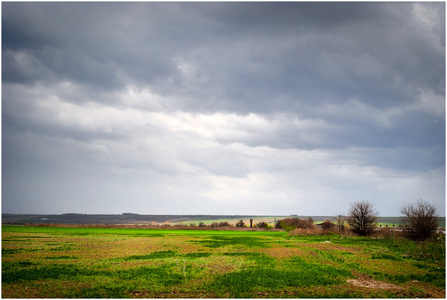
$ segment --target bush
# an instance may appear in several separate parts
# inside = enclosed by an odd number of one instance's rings
[[[221,227],[230,227],[231,226],[229,222],[223,221],[225,222],[220,222],[219,225]]]
[[[243,220],[241,220],[236,223],[236,227],[245,227],[245,224]]]
[[[197,226],[202,227],[206,227],[206,224],[203,222],[199,222],[199,225]]]
[[[260,222],[256,224],[256,227],[260,228],[269,229],[270,227],[268,223],[266,222]]]
[[[315,227],[313,219],[310,218],[306,220],[304,220],[297,218],[286,218],[284,219],[278,220],[276,224],[275,223],[275,228],[280,229],[284,229],[288,231],[298,228],[307,229],[311,229]]]
[[[414,205],[406,205],[399,211],[404,215],[403,219],[404,229],[404,235],[408,238],[417,241],[423,241],[433,236],[437,229],[438,225],[438,220],[436,208],[432,205],[424,201],[420,200]]]
[[[366,201],[359,201],[351,204],[351,208],[349,212],[348,221],[351,231],[361,236],[366,236],[371,235],[374,231],[377,223],[378,217],[378,211],[374,210],[373,206],[370,202]]]
[[[219,223],[215,222],[214,222],[209,225],[212,227],[219,227]]]
[[[325,230],[330,230],[334,228],[335,227],[332,221],[328,220],[325,220],[322,224],[322,229]]]

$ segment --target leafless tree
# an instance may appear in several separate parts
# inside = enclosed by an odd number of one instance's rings
[[[378,217],[378,212],[374,208],[372,204],[368,201],[359,201],[351,204],[351,206],[347,220],[351,230],[355,233],[361,236],[367,236],[373,233],[375,229],[377,223]]]
[[[346,223],[346,217],[343,215],[342,214],[338,214],[335,218],[335,223],[338,227],[340,233],[344,232]]]
[[[404,235],[410,239],[414,240],[423,241],[429,238],[435,233],[438,226],[438,220],[437,211],[436,207],[427,202],[419,199],[415,205],[408,204],[404,205],[399,211],[405,216],[402,217],[404,226]]]

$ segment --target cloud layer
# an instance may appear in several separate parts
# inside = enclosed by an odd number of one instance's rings
[[[366,199],[373,202],[382,215],[399,215],[399,206],[422,198],[436,205],[443,214],[445,207],[445,3],[2,3],[2,84],[2,199],[3,211],[14,213],[119,213],[128,211],[151,214],[266,214],[333,215],[347,210],[351,202]]]

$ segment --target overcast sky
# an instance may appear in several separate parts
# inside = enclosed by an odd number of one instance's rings
[[[175,214],[332,215],[347,212],[352,201],[370,200],[382,216],[400,216],[399,207],[422,199],[434,204],[445,216],[445,3],[114,3],[16,3],[2,2],[2,213],[108,213]]]

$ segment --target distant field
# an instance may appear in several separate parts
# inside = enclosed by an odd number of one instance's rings
[[[199,222],[203,222],[206,226],[216,222],[218,223],[223,222],[227,222],[232,225],[236,224],[238,221],[243,220],[248,227],[250,223],[250,219],[253,219],[253,225],[254,225],[260,222],[266,222],[272,225],[274,224],[276,220],[285,218],[285,216],[259,216],[247,217],[233,216],[235,217],[217,218],[213,219],[205,218],[200,217],[192,218],[186,221],[175,222],[175,224],[184,225],[195,224],[196,226]]]
[[[151,298],[268,298],[372,298],[445,298],[445,235],[430,243],[418,243],[396,238],[366,238],[336,235],[292,236],[283,231],[236,231],[136,229],[55,227],[2,226],[2,298]]]
[[[256,224],[260,222],[266,222],[274,226],[276,220],[280,220],[280,219],[297,217],[303,219],[312,218],[317,224],[325,220],[334,220],[334,217],[328,216],[255,216],[250,219],[253,219],[253,224]],[[242,219],[248,226],[250,218],[243,217],[221,218],[216,218],[214,219],[197,217],[186,221],[175,222],[174,224],[184,225],[188,225],[192,223],[197,225],[200,221],[207,225],[211,224],[215,222],[228,222],[233,225]],[[394,227],[392,226],[398,227],[402,221],[400,217],[380,217],[378,221],[378,226],[382,225],[382,227]],[[439,227],[445,227],[445,218],[440,218],[438,224],[439,222]]]
[[[333,220],[334,216],[299,216],[295,215],[287,216],[226,215],[144,215],[129,213],[124,213],[117,215],[102,215],[80,214],[41,215],[30,215],[2,214],[2,224],[97,224],[106,225],[129,224],[152,225],[170,224],[187,225],[193,224],[197,225],[202,221],[205,225],[209,225],[215,222],[227,222],[233,225],[241,219],[248,225],[251,218],[255,224],[261,222],[266,222],[273,226],[276,220],[292,217],[297,217],[303,219],[312,218],[317,224],[326,220]],[[393,225],[398,226],[401,221],[401,217],[379,217],[379,225],[392,227]],[[445,217],[439,219],[439,227],[445,227]]]

